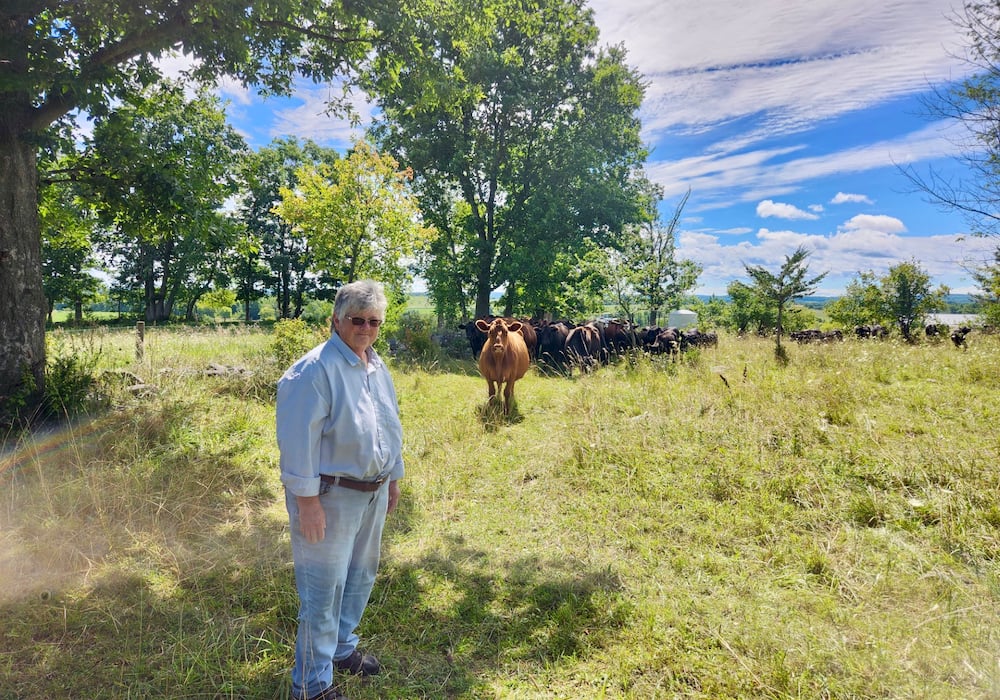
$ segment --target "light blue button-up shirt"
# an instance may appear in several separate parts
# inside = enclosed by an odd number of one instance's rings
[[[402,456],[402,430],[394,386],[387,367],[373,350],[368,351],[369,358],[366,364],[334,333],[329,340],[314,348],[290,367],[279,380],[277,387],[276,422],[282,484],[295,496],[316,496],[320,490],[320,474],[339,475],[361,480],[374,480],[386,474],[391,481],[402,478],[404,471]]]

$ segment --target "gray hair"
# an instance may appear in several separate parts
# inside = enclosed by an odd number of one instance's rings
[[[335,298],[333,315],[342,322],[346,317],[372,311],[376,313],[378,317],[384,319],[388,304],[382,283],[372,280],[360,280],[343,285],[338,291]]]

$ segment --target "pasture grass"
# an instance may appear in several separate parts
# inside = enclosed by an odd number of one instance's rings
[[[1000,432],[1000,338],[976,335],[965,352],[943,344],[864,343],[787,347],[789,363],[778,366],[769,339],[722,337],[718,348],[691,352],[678,363],[638,356],[571,379],[534,370],[517,385],[515,410],[508,417],[486,402],[486,385],[470,361],[426,368],[393,365],[405,432],[403,500],[388,522],[380,577],[360,632],[386,672],[369,681],[345,680],[351,698],[1000,698]],[[90,340],[108,369],[138,377],[153,388],[139,395],[112,383],[105,411],[32,437],[15,438],[0,464],[0,698],[288,698],[296,604],[273,432],[273,383],[282,369],[268,359],[269,335],[251,330],[171,330],[147,330],[146,354],[136,362],[132,333],[99,330]],[[204,374],[207,363],[248,368],[249,372],[219,377]]]

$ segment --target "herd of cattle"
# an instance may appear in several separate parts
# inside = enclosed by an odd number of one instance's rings
[[[509,413],[514,383],[525,374],[532,361],[559,372],[570,374],[575,366],[586,372],[601,364],[606,364],[615,356],[640,349],[652,354],[677,354],[690,347],[718,345],[717,334],[676,328],[640,327],[623,320],[595,321],[579,324],[568,321],[526,320],[489,316],[459,325],[466,333],[473,357],[478,359],[480,372],[487,381],[490,400],[503,390],[504,413]]]
[[[843,340],[844,336],[843,331],[838,329],[825,331],[816,328],[789,332],[789,337],[793,340],[800,343],[825,342],[833,342]],[[961,326],[953,330],[946,324],[932,324],[925,325],[925,334],[929,339],[949,335],[956,347],[964,348],[966,343],[966,336],[972,331],[970,326]],[[883,339],[889,336],[889,329],[880,324],[856,325],[855,330],[856,337],[860,339],[872,338],[877,339]]]
[[[527,320],[502,317],[488,316],[459,325],[466,334],[473,357],[478,359],[479,368],[488,385],[488,393],[491,400],[502,391],[504,412],[509,414],[515,382],[524,376],[533,361],[559,372],[570,374],[575,366],[586,372],[623,354],[634,351],[675,356],[690,347],[715,347],[718,342],[717,333],[669,328],[637,326],[624,320],[601,320],[578,324],[568,321]],[[808,329],[789,333],[791,339],[800,343],[841,341],[845,337],[841,330]],[[926,336],[933,337],[948,334],[955,346],[965,348],[965,338],[972,329],[964,325],[952,331],[948,326],[930,324],[925,327]],[[889,330],[880,324],[856,326],[855,335],[859,338],[886,338]]]

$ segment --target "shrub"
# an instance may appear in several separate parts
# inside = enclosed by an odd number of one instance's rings
[[[100,399],[97,380],[97,372],[101,357],[101,348],[94,345],[91,336],[85,345],[77,347],[60,334],[50,334],[51,339],[46,366],[44,394],[42,407],[43,417],[64,416],[73,416],[84,412],[93,407]]]
[[[332,302],[320,300],[311,300],[302,311],[301,318],[307,322],[312,324],[329,326],[333,311],[334,306]]]
[[[402,314],[398,320],[397,325],[388,342],[394,356],[404,360],[421,362],[434,361],[439,353],[439,349],[431,336],[431,323],[418,312],[410,311]]]
[[[282,319],[275,324],[270,349],[272,355],[279,366],[283,368],[288,366],[306,352],[320,342],[313,327],[309,326],[301,317],[297,319]]]

